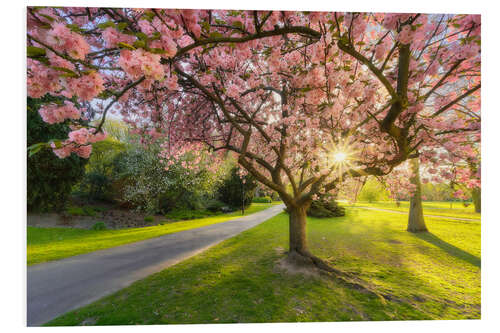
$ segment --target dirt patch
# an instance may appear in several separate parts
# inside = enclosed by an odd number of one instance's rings
[[[309,277],[313,276],[316,277],[320,277],[320,270],[313,265],[299,265],[289,260],[288,256],[281,259],[276,263],[276,267],[279,271],[294,275],[301,274]]]

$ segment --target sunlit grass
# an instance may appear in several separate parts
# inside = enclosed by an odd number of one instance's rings
[[[223,222],[243,216],[240,210],[236,212],[198,219],[167,223],[161,225],[149,227],[98,231],[92,230],[61,228],[48,228],[28,227],[27,232],[27,263],[30,265],[64,258],[134,242],[163,235]],[[245,216],[263,210],[272,206],[272,204],[264,203],[253,203],[245,212]]]
[[[424,214],[433,215],[455,217],[459,217],[480,219],[482,214],[474,212],[474,207],[472,203],[468,207],[464,207],[461,202],[453,202],[450,206],[450,202],[423,201]],[[398,207],[394,201],[387,201],[385,202],[358,202],[353,206],[362,206],[379,208],[405,212],[408,212],[409,208],[409,201],[400,201],[400,207]]]
[[[345,217],[325,219],[308,219],[308,239],[311,251],[342,270],[354,273],[379,291],[393,296],[394,300],[386,301],[360,292],[324,277],[290,275],[278,269],[276,263],[282,256],[288,240],[288,215],[281,214],[192,258],[151,276],[79,310],[73,311],[52,321],[50,325],[78,325],[84,322],[94,322],[98,325],[121,324],[222,323],[376,320],[452,319],[480,318],[480,265],[481,251],[479,222],[428,218],[427,224],[431,233],[414,234],[406,232],[406,215],[349,208]]]

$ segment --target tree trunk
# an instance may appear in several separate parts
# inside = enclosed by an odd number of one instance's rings
[[[410,206],[408,222],[407,231],[412,232],[424,232],[428,230],[425,224],[423,213],[421,193],[421,185],[419,173],[419,162],[418,158],[415,158],[410,161],[412,169],[413,175],[411,179],[412,184],[416,185],[416,189],[412,196],[410,200]]]
[[[295,208],[290,209],[289,222],[289,249],[290,253],[295,252],[300,254],[304,254],[308,253],[307,247],[306,230],[307,216],[306,214],[307,208],[305,205],[301,207]]]
[[[481,189],[476,187],[472,189],[472,198],[474,206],[474,209],[476,213],[481,213]]]

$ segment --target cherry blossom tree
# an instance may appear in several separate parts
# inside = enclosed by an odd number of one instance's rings
[[[31,150],[50,145],[60,158],[73,153],[88,157],[92,143],[103,138],[102,126],[109,112],[118,114],[145,140],[161,140],[163,149],[158,159],[167,168],[188,151],[207,149],[216,156],[229,151],[236,155],[239,164],[262,184],[279,194],[289,211],[289,259],[298,262],[308,262],[330,271],[337,271],[309,252],[306,239],[306,210],[314,199],[325,193],[335,194],[346,180],[368,175],[387,176],[407,160],[419,158],[439,149],[435,141],[441,137],[440,146],[448,141],[450,150],[461,150],[460,145],[450,138],[453,133],[465,132],[471,134],[479,131],[478,118],[463,117],[459,127],[456,123],[458,107],[466,107],[478,114],[480,95],[480,17],[476,15],[385,14],[357,13],[212,10],[74,8],[28,8],[28,94],[34,98],[48,94],[66,97],[64,104],[46,106],[39,111],[47,122],[70,122],[73,130],[67,139],[42,144]],[[80,118],[88,113],[100,116],[100,123],[93,127],[84,124]]]

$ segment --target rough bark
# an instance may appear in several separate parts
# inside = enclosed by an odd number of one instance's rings
[[[421,185],[419,173],[419,162],[418,158],[415,158],[410,161],[413,174],[411,179],[411,183],[415,185],[416,189],[412,196],[410,200],[410,207],[408,221],[407,231],[412,232],[423,232],[428,231],[424,220],[422,204],[421,191]]]
[[[306,225],[307,221],[307,216],[306,212],[308,207],[302,206],[303,207],[294,208],[290,210],[289,223],[289,235],[290,233],[289,242],[289,247],[290,252],[307,253]]]
[[[472,198],[474,206],[474,209],[476,213],[481,213],[481,189],[476,187],[477,188],[473,188],[472,193]]]

